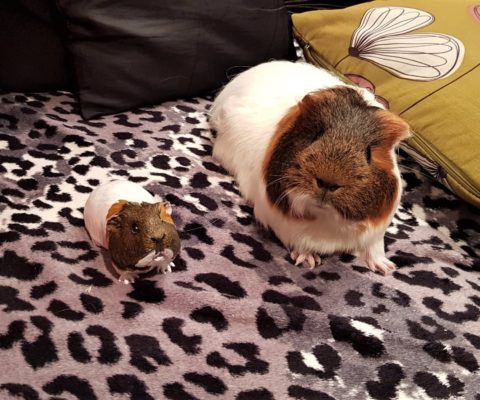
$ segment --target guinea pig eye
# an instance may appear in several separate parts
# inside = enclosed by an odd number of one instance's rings
[[[365,156],[368,163],[372,162],[371,161],[371,146],[367,146],[367,148],[365,150]]]
[[[131,225],[131,229],[132,233],[136,234],[137,233],[140,231],[140,228],[138,224],[135,223]]]
[[[324,133],[324,130],[323,129],[319,129],[313,133],[313,138],[312,140],[313,142],[318,140]]]

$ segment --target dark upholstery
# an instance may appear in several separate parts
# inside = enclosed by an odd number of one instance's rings
[[[147,104],[153,104],[180,97],[195,95],[221,87],[241,67],[249,67],[273,58],[286,58],[289,54],[291,40],[288,14],[281,0],[231,0],[223,2],[196,2],[189,0],[114,0],[91,0],[79,2],[75,0],[59,0],[58,4],[63,12],[67,24],[83,116],[87,118],[126,110]]]
[[[62,25],[54,0],[1,0],[0,5],[0,52],[1,56],[0,69],[0,89],[7,91],[38,91],[64,89],[70,88],[69,73],[67,62],[67,52],[62,39]]]

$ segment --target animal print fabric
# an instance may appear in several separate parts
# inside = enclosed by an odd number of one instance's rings
[[[480,261],[478,255],[480,244],[479,213],[439,186],[405,156],[401,161],[406,193],[386,238],[388,256],[398,265],[398,271],[386,277],[370,272],[350,254],[332,255],[314,270],[293,266],[280,242],[254,222],[252,211],[239,194],[233,179],[211,157],[213,134],[209,127],[208,115],[211,99],[199,98],[165,104],[87,122],[80,119],[73,97],[67,93],[0,95],[0,224],[0,399],[167,399],[171,400],[212,399],[256,400],[409,399],[480,399]],[[114,275],[105,268],[102,253],[91,244],[83,225],[82,210],[89,193],[100,183],[116,178],[131,179],[172,202],[183,245],[172,274],[150,275],[130,286],[117,283]]]

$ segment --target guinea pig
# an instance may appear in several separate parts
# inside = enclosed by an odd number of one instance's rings
[[[386,273],[396,267],[385,255],[384,236],[398,206],[402,189],[395,151],[400,141],[410,136],[410,128],[401,118],[383,108],[367,90],[348,85],[328,72],[309,64],[283,61],[273,61],[256,66],[240,74],[224,87],[214,101],[210,114],[210,123],[217,132],[212,155],[235,177],[242,195],[253,205],[256,219],[265,226],[270,228],[289,250],[296,265],[303,263],[313,267],[321,262],[320,255],[343,251],[351,252],[363,258],[371,270]]]
[[[139,273],[145,273],[155,268],[159,271],[166,272],[173,265],[172,261],[178,254],[180,250],[180,239],[171,216],[172,210],[170,203],[163,202],[135,183],[122,180],[115,180],[99,186],[90,195],[85,205],[84,212],[85,226],[92,240],[95,244],[108,250],[114,266],[120,274],[119,281],[126,283],[133,282]]]

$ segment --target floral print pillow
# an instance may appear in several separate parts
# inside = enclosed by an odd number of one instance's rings
[[[408,143],[406,150],[420,161],[432,174],[460,196],[473,204],[480,206],[480,94],[480,5],[468,0],[439,0],[428,2],[417,0],[387,0],[370,2],[340,10],[321,10],[292,15],[295,34],[303,48],[307,60],[318,65],[329,69],[347,80],[373,92],[379,102],[408,121],[415,133]]]
[[[455,72],[462,63],[464,54],[464,47],[462,42],[456,38],[447,34],[433,32],[423,33],[411,33],[416,30],[431,24],[434,20],[434,16],[426,11],[416,9],[400,7],[376,7],[366,11],[358,27],[353,33],[348,51],[349,55],[370,61],[399,77],[407,79],[426,81],[445,78]]]

